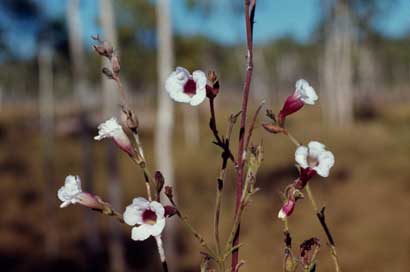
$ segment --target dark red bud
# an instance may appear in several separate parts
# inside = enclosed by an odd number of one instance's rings
[[[280,112],[279,111],[278,120],[280,125],[283,126],[285,120],[287,116],[298,111],[299,110],[304,106],[304,102],[299,98],[293,95],[289,96],[288,96]]]
[[[175,207],[169,205],[165,205],[164,207],[165,213],[164,212],[165,217],[171,217],[177,213],[177,211]]]
[[[294,181],[294,187],[300,190],[304,188],[309,180],[314,176],[316,175],[316,171],[313,169],[309,167],[307,168],[301,168],[299,178]]]

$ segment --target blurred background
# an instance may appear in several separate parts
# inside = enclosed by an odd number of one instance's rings
[[[120,57],[123,82],[140,121],[140,132],[151,170],[162,169],[168,183],[176,187],[178,203],[201,233],[211,242],[216,178],[219,174],[220,152],[211,142],[213,136],[208,128],[209,112],[207,103],[194,107],[173,103],[164,92],[164,78],[178,65],[188,69],[217,70],[222,88],[216,102],[218,129],[224,133],[229,115],[239,111],[246,65],[245,33],[242,1],[216,0],[117,0],[0,0],[0,204],[0,271],[161,271],[154,239],[134,243],[130,238],[130,228],[118,224],[111,219],[78,206],[60,209],[56,193],[68,174],[81,175],[84,189],[100,196],[122,212],[134,197],[144,195],[143,176],[131,161],[109,141],[97,142],[93,140],[98,123],[119,113],[117,89],[101,76],[102,59],[93,52],[91,35],[97,34],[113,43]],[[317,177],[312,180],[311,186],[320,204],[327,206],[327,221],[333,231],[343,271],[407,271],[410,264],[409,200],[410,192],[410,5],[408,0],[323,0],[267,1],[259,0],[256,11],[254,60],[255,66],[250,102],[250,113],[263,98],[268,108],[278,111],[286,96],[292,93],[297,79],[304,78],[314,86],[320,98],[318,106],[306,106],[288,120],[289,129],[303,144],[314,139],[325,143],[335,154],[336,164],[327,180]],[[282,224],[276,217],[281,204],[279,192],[298,175],[293,160],[294,146],[284,136],[268,134],[258,127],[253,140],[265,144],[265,160],[257,179],[260,190],[246,211],[243,220],[241,240],[245,245],[239,255],[247,262],[240,271],[280,271],[283,264]],[[171,218],[167,226],[167,253],[172,271],[198,271],[201,257],[199,245],[177,218]],[[319,255],[318,271],[333,271],[324,235],[307,200],[301,200],[289,222],[296,253],[301,242],[313,236],[320,237],[323,246]],[[234,198],[234,174],[231,165],[225,187],[221,231],[225,239],[231,227]],[[232,145],[235,151],[238,135],[236,127]],[[259,123],[266,119],[262,113]]]

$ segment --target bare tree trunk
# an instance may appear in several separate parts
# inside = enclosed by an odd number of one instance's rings
[[[199,116],[199,107],[196,107],[184,106],[183,110],[184,132],[184,143],[189,150],[194,150],[196,149],[199,143],[200,139]]]
[[[365,45],[360,45],[358,52],[359,52],[358,57],[359,62],[358,63],[359,82],[360,92],[360,100],[367,100],[371,98],[377,91],[377,87],[379,84],[378,72],[378,68],[376,60],[374,54],[368,46],[364,44]]]
[[[166,184],[175,187],[172,154],[173,137],[172,136],[174,116],[174,110],[173,103],[164,90],[165,82],[166,78],[172,70],[174,63],[173,51],[172,30],[169,5],[169,0],[158,0],[156,8],[158,52],[157,60],[158,78],[158,103],[157,118],[155,134],[155,148],[156,166],[164,175]],[[171,271],[176,271],[176,251],[175,242],[176,226],[173,220],[168,220],[165,235],[165,248],[169,265]]]
[[[92,146],[92,128],[89,122],[87,114],[90,103],[90,97],[87,93],[86,72],[86,68],[84,60],[84,50],[82,41],[80,12],[79,14],[80,3],[79,0],[67,0],[66,17],[67,23],[71,62],[72,62],[72,80],[76,99],[80,108],[79,110],[80,116],[79,115],[81,134],[82,162],[84,186],[86,191],[93,192],[93,154],[91,146]],[[86,232],[86,240],[91,258],[95,258],[99,253],[101,243],[98,230],[95,214],[85,210],[84,213],[84,220]]]
[[[107,163],[109,200],[115,209],[121,210],[122,198],[122,193],[119,174],[117,153],[118,151],[114,145],[108,145],[106,153],[107,159]],[[121,272],[126,271],[126,263],[120,227],[117,222],[110,221],[111,236],[109,241],[110,269],[112,271]],[[113,4],[111,0],[100,0],[100,20],[103,31],[104,38],[113,44],[114,48],[116,48],[118,43],[114,16]],[[115,86],[112,80],[109,80],[103,76],[102,78],[103,92],[103,114],[105,118],[109,118],[113,116],[117,115],[118,110],[119,96]],[[109,67],[108,60],[104,59],[103,67]]]
[[[53,53],[51,49],[43,44],[41,44],[38,55],[39,79],[39,104],[40,122],[43,158],[43,179],[46,183],[45,190],[46,209],[48,218],[47,223],[47,229],[45,250],[48,257],[55,257],[58,253],[58,235],[56,231],[54,211],[55,188],[54,179],[55,174],[53,161],[54,139],[54,110],[53,83],[53,72],[52,67],[53,57]]]
[[[322,89],[325,94],[323,101],[324,115],[326,121],[333,126],[348,126],[352,124],[353,120],[353,102],[352,79],[352,44],[353,44],[351,20],[348,5],[344,1],[338,0],[335,5],[335,14],[333,22],[330,24],[326,34],[324,57],[322,65]]]
[[[267,71],[268,71],[268,67],[264,56],[262,48],[254,48],[254,60],[256,64],[254,68],[255,69],[254,78],[253,85],[254,83],[254,91],[252,94],[254,101],[258,104],[264,100],[270,105],[269,101],[271,96],[269,94],[270,89],[269,78]]]

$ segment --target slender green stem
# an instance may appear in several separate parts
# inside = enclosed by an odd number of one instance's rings
[[[288,136],[288,137],[291,141],[293,143],[298,147],[301,145],[299,141],[287,130],[284,130],[283,133],[284,134],[287,136]]]
[[[316,201],[314,197],[310,188],[309,184],[306,184],[305,189],[307,193],[309,199],[313,208],[314,212],[317,214],[319,212]]]

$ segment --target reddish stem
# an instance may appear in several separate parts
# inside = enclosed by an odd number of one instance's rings
[[[256,0],[244,0],[245,6],[245,17],[247,40],[247,46],[248,50],[247,59],[247,63],[246,78],[243,91],[242,107],[241,110],[242,111],[240,127],[238,151],[237,159],[238,167],[236,182],[236,213],[238,212],[241,204],[241,199],[243,187],[244,161],[245,133],[246,120],[247,116],[247,111],[250,87],[252,77],[253,65],[253,20],[256,2]],[[239,259],[239,249],[235,249],[232,253],[231,271],[236,271]],[[232,247],[239,245],[240,227],[238,225],[238,229],[235,235],[235,238],[233,242]]]

